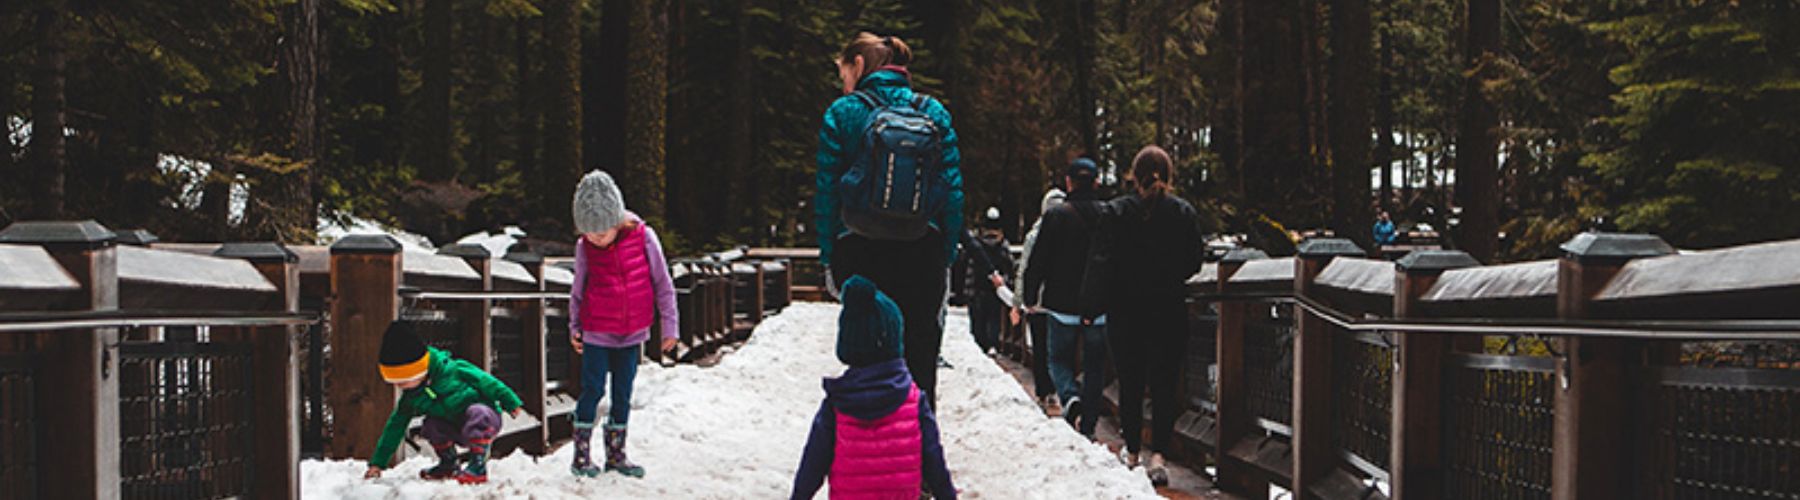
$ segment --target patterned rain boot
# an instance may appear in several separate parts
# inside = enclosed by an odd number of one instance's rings
[[[492,439],[475,439],[471,441],[467,466],[455,476],[460,484],[481,484],[487,482],[487,465]]]
[[[435,453],[440,461],[436,466],[427,469],[421,470],[419,474],[422,479],[429,480],[446,480],[454,478],[458,471],[458,460],[454,443],[445,443],[441,445],[433,444]]]
[[[594,424],[577,422],[575,426],[574,445],[574,457],[570,472],[576,476],[593,478],[598,476],[602,473],[602,469],[591,461],[590,454],[590,445]]]
[[[625,445],[627,434],[625,425],[616,425],[608,423],[604,428],[604,437],[607,450],[605,465],[605,471],[616,471],[631,477],[640,478],[644,476],[645,472],[644,468],[630,462],[627,458],[625,450]]]

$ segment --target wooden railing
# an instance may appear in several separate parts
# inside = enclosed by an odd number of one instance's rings
[[[0,476],[8,498],[290,498],[298,495],[299,431],[295,331],[315,320],[297,312],[298,283],[294,255],[273,244],[233,244],[196,254],[168,249],[118,244],[121,239],[106,227],[91,222],[19,223],[0,231]],[[133,233],[127,240],[147,244],[154,239]]]
[[[1654,236],[1585,233],[1567,244],[1562,259],[1483,267],[1460,252],[1418,251],[1394,263],[1369,259],[1345,240],[1309,240],[1295,258],[1271,259],[1253,250],[1235,252],[1190,279],[1194,317],[1198,351],[1185,383],[1190,401],[1178,427],[1183,458],[1216,464],[1221,489],[1258,499],[1274,484],[1313,498],[1395,498],[1796,498],[1800,491],[1800,331],[1800,240],[1678,255]]]

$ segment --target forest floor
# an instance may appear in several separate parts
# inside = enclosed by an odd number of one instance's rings
[[[780,498],[788,496],[812,417],[822,400],[821,378],[842,373],[834,354],[838,308],[835,304],[797,303],[760,325],[749,341],[711,367],[642,365],[635,388],[629,449],[634,460],[648,469],[647,477],[635,480],[611,473],[595,479],[575,479],[568,471],[573,447],[565,446],[542,458],[516,454],[493,461],[488,485],[466,486],[418,480],[417,472],[430,464],[423,456],[402,462],[378,480],[362,480],[363,461],[303,461],[302,497],[369,499],[412,498]],[[963,498],[1048,499],[1158,498],[1144,474],[1121,466],[1107,447],[1091,443],[1058,419],[1046,418],[1027,391],[999,364],[982,354],[968,335],[967,315],[955,308],[947,317],[943,356],[954,368],[940,370],[940,424],[947,462]]]

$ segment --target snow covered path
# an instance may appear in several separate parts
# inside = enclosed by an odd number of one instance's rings
[[[834,357],[837,305],[799,302],[763,323],[747,343],[712,368],[642,366],[634,395],[629,449],[634,460],[648,469],[647,478],[633,479],[614,474],[579,480],[569,475],[571,445],[538,460],[518,453],[492,463],[489,485],[471,486],[426,482],[415,478],[430,459],[419,457],[398,465],[379,480],[363,481],[363,461],[304,462],[302,496],[309,499],[470,498],[783,498],[788,496],[811,418],[823,396],[820,377],[837,375],[843,368]],[[940,370],[940,426],[952,475],[964,498],[1044,498],[1048,499],[1157,498],[1143,474],[1125,469],[1102,446],[1090,444],[1059,420],[1046,419],[1019,384],[978,350],[969,335],[966,316],[955,309],[949,316],[942,355],[956,368]]]

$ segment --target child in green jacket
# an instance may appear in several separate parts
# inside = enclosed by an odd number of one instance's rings
[[[387,421],[364,478],[376,479],[389,464],[413,417],[425,416],[422,432],[440,460],[436,466],[419,472],[422,478],[430,480],[454,479],[463,484],[486,483],[488,453],[493,440],[501,429],[501,419],[496,409],[520,417],[522,401],[514,392],[495,377],[464,360],[452,358],[448,352],[426,346],[408,322],[391,323],[385,334],[380,354],[380,370],[385,381],[404,391]],[[456,445],[468,448],[467,466],[459,472]]]

